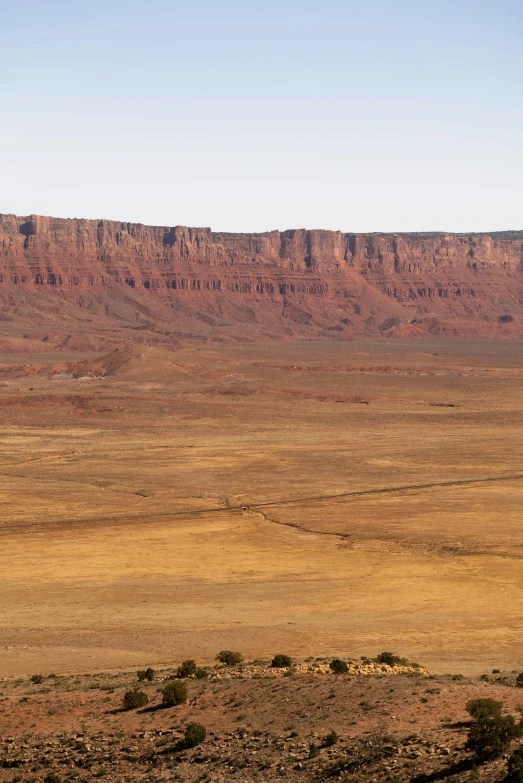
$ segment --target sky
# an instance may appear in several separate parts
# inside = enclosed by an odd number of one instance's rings
[[[15,3],[0,2],[0,213],[112,219],[158,225],[210,226],[213,230],[250,232],[292,228],[321,228],[346,231],[486,231],[523,228],[523,5],[520,0],[240,0],[124,0],[19,0]]]

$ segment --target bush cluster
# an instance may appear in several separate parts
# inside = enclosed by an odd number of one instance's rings
[[[135,688],[134,689],[126,691],[123,701],[123,709],[128,710],[139,708],[147,705],[149,701],[147,694]]]
[[[271,667],[276,668],[288,668],[292,666],[292,660],[289,656],[282,654],[276,654],[273,659],[271,663]]]
[[[490,698],[481,698],[468,701],[466,708],[473,719],[469,731],[466,747],[476,754],[478,758],[485,760],[498,757],[505,752],[514,738],[521,735],[521,729],[512,716],[502,714],[503,703]]]
[[[175,680],[166,684],[162,691],[162,702],[164,706],[169,707],[185,703],[188,695],[187,686],[179,680]]]
[[[523,783],[523,747],[519,747],[511,754],[508,760],[508,777],[511,783]]]
[[[342,660],[338,658],[334,658],[329,665],[333,673],[338,674],[344,674],[348,673],[349,669],[347,663]]]
[[[138,670],[137,675],[137,679],[140,681],[147,681],[152,682],[155,678],[155,671],[150,667],[144,670]]]
[[[244,659],[241,653],[228,650],[225,650],[218,653],[216,660],[228,666],[234,666],[242,663]]]
[[[194,676],[196,674],[197,668],[195,661],[192,659],[190,659],[185,661],[178,667],[177,672],[177,677],[181,679]]]
[[[324,739],[324,746],[327,747],[331,747],[337,743],[339,738],[338,737],[337,733],[333,730],[331,730],[326,736]]]
[[[399,665],[405,666],[408,665],[407,659],[401,657],[396,655],[391,652],[386,651],[381,653],[377,656],[376,661],[379,663],[388,665],[392,667]]]
[[[186,748],[191,748],[195,747],[204,741],[206,737],[206,728],[202,724],[195,722],[190,722],[185,729],[184,742]]]

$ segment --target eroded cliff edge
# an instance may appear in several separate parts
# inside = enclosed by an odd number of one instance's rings
[[[157,227],[103,220],[61,219],[37,216],[0,215],[0,322],[11,333],[16,325],[49,329],[52,343],[70,333],[109,330],[151,331],[159,342],[180,339],[252,339],[330,336],[345,337],[379,333],[400,336],[415,336],[431,332],[469,336],[519,336],[523,319],[523,233],[450,235],[444,234],[359,234],[325,231],[290,230],[256,234],[216,233],[207,228]],[[39,332],[34,339],[46,339]]]

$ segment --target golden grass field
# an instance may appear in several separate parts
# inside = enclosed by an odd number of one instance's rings
[[[523,355],[520,342],[455,342],[318,343],[186,347],[173,352],[156,348],[137,348],[109,358],[59,354],[0,356],[0,670],[3,675],[126,668],[175,662],[190,656],[209,661],[222,648],[239,649],[249,658],[281,651],[292,655],[373,654],[388,648],[439,672],[480,673],[495,665],[505,669],[523,667]],[[87,377],[105,365],[113,373],[103,378],[61,376],[84,357]]]

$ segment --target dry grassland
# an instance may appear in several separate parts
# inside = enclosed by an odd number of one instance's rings
[[[440,672],[480,673],[493,664],[505,669],[522,668],[523,588],[523,358],[520,342],[448,343],[302,344],[184,348],[173,353],[155,348],[127,352],[105,378],[93,378],[104,364],[100,357],[86,357],[96,367],[75,378],[61,375],[78,356],[2,356],[0,376],[0,669],[3,675],[125,668],[176,662],[188,656],[211,661],[219,648],[241,649],[249,659],[280,650],[295,655],[359,655],[389,648]]]

